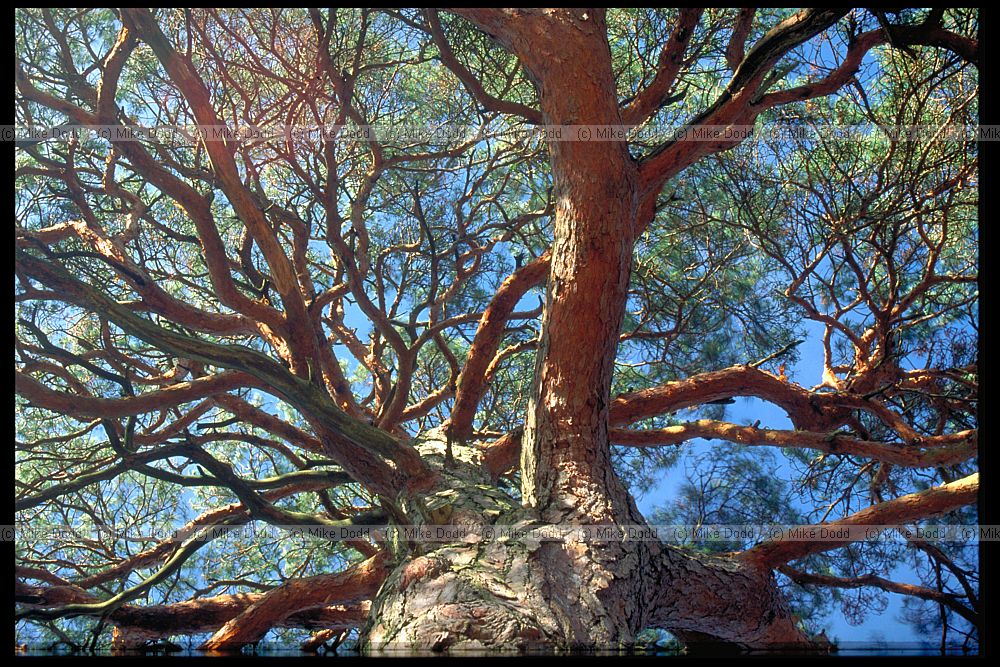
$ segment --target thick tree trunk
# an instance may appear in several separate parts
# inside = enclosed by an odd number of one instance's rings
[[[398,562],[381,587],[362,633],[362,648],[371,653],[398,651],[524,650],[534,648],[605,648],[629,645],[636,633],[647,627],[662,627],[690,640],[711,640],[750,647],[811,646],[795,625],[770,572],[732,558],[690,553],[649,540],[532,542],[496,531],[492,539],[452,542],[414,542],[397,546]],[[454,464],[445,466],[446,435],[434,430],[421,437],[417,448],[442,474],[442,486],[421,501],[403,507],[416,523],[476,527],[549,525],[536,508],[524,507],[491,482],[474,447],[454,447]]]
[[[522,487],[525,504],[538,509],[552,524],[577,519],[590,521],[637,518],[610,464],[607,416],[613,366],[626,299],[637,215],[637,170],[624,141],[577,140],[587,136],[551,141],[549,146],[556,200],[554,237],[545,311],[543,316],[532,399],[528,409],[521,457]],[[531,45],[516,49],[538,86],[544,122],[560,126],[619,126],[621,121],[602,11],[558,11],[544,21],[531,21]],[[572,96],[558,92],[573,90]]]
[[[564,647],[606,647],[631,643],[636,632],[652,624],[731,642],[766,644],[802,641],[767,573],[748,571],[742,564],[689,556],[647,541],[528,542],[502,538],[481,544],[429,545],[397,567],[384,584],[363,634],[368,650],[405,649],[522,648],[536,644]],[[447,518],[438,511],[435,519],[478,524],[643,524],[643,518],[612,467],[608,435],[608,415],[613,366],[626,301],[634,239],[646,223],[640,205],[637,167],[624,141],[566,139],[549,142],[556,197],[555,231],[534,384],[521,446],[522,506],[491,487],[472,451],[459,447],[466,459],[444,475],[445,485],[431,498],[448,504]],[[562,126],[621,126],[621,120],[602,10],[528,10],[513,31],[482,24],[517,53],[538,89],[544,123]],[[730,590],[740,591],[745,602],[735,605]]]
[[[567,548],[548,542],[534,542],[498,535],[492,540],[446,544],[418,542],[408,545],[411,550],[389,576],[372,606],[370,620],[363,633],[363,645],[370,651],[429,649],[522,649],[534,646],[592,645],[611,636],[601,626],[612,627],[611,614],[598,597],[600,569],[593,567],[583,545]],[[404,508],[417,524],[467,526],[514,525],[526,527],[540,524],[537,511],[524,507],[492,483],[474,447],[455,447],[453,464],[445,468],[445,435],[431,431],[418,446],[425,458],[442,469],[442,487],[423,501]]]

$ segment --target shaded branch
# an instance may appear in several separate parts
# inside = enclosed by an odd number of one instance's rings
[[[894,593],[920,598],[942,604],[960,615],[977,627],[980,622],[978,613],[960,602],[956,595],[918,585],[892,581],[873,574],[854,577],[842,577],[809,573],[795,569],[787,565],[782,565],[776,569],[797,584],[804,586],[816,586],[842,588],[852,588],[871,587]]]

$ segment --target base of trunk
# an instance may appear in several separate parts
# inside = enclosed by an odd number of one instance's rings
[[[360,649],[370,654],[398,651],[527,651],[561,649],[629,649],[638,631],[655,626],[673,632],[683,641],[764,649],[822,649],[798,628],[770,571],[761,571],[737,559],[700,554],[649,541],[527,541],[515,529],[543,525],[533,510],[525,508],[489,481],[473,447],[454,447],[454,463],[445,466],[445,437],[433,431],[416,443],[423,457],[441,470],[441,485],[428,496],[403,508],[415,524],[475,527],[467,541],[453,543],[396,541],[397,565],[382,585],[361,634]],[[483,526],[512,526],[515,531],[495,531],[491,539],[481,537]]]

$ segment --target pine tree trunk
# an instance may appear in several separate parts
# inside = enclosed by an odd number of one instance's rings
[[[367,650],[410,649],[450,650],[493,648],[510,649],[614,643],[621,638],[620,614],[607,608],[599,593],[606,576],[587,553],[586,544],[567,547],[553,542],[534,542],[500,536],[474,543],[413,543],[406,545],[402,561],[387,579],[373,604],[369,623],[362,633]],[[418,446],[425,458],[442,471],[442,486],[417,506],[412,503],[404,508],[415,524],[469,526],[528,526],[541,524],[538,512],[521,504],[491,482],[479,460],[479,451],[470,447],[454,447],[455,464],[444,466],[445,436],[437,431],[426,434]]]
[[[772,575],[735,561],[687,554],[651,541],[578,541],[529,543],[502,539],[476,544],[417,544],[384,583],[363,633],[363,645],[372,652],[393,648],[442,650],[532,647],[611,647],[631,644],[636,633],[650,625],[678,631],[679,636],[759,646],[804,642],[774,584]],[[431,523],[585,525],[642,525],[644,521],[612,466],[608,436],[608,415],[613,367],[627,296],[633,245],[650,212],[641,210],[637,167],[624,141],[600,140],[594,135],[550,141],[549,150],[557,204],[548,288],[532,392],[521,448],[522,502],[516,502],[489,484],[471,449],[457,446],[467,458],[448,471],[430,503],[446,507],[420,512]],[[543,122],[556,127],[622,125],[602,10],[546,10],[518,18],[516,29],[480,24],[516,53],[538,89]]]
[[[734,559],[690,553],[651,541],[528,541],[495,533],[493,537],[477,541],[400,543],[396,546],[398,563],[380,589],[362,633],[362,646],[368,653],[421,650],[442,651],[629,647],[636,633],[647,627],[667,628],[686,640],[722,642],[746,647],[812,646],[797,628],[769,571],[759,571]],[[422,436],[417,445],[424,457],[443,473],[441,485],[420,502],[403,506],[414,524],[465,526],[474,534],[485,533],[482,527],[549,525],[538,510],[522,505],[488,480],[475,447],[454,447],[455,464],[445,467],[446,436],[436,429]]]

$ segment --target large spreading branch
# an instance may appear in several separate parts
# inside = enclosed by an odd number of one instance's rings
[[[292,264],[267,220],[242,181],[231,148],[221,141],[205,141],[204,145],[219,183],[239,217],[246,226],[267,261],[285,309],[284,322],[289,333],[289,343],[293,351],[292,371],[302,375],[308,374],[307,359],[316,357],[316,338],[306,324],[311,321]],[[207,128],[221,126],[220,121],[212,105],[208,90],[193,66],[178,54],[147,9],[121,9],[123,21],[135,31],[138,37],[150,46],[187,100],[198,123]]]
[[[761,38],[744,57],[727,86],[715,101],[686,125],[693,127],[711,125],[749,124],[760,112],[751,107],[766,76],[780,59],[792,50],[831,26],[847,14],[847,9],[804,9],[781,22]],[[646,198],[654,199],[667,181],[698,159],[732,146],[733,142],[691,141],[680,140],[663,144],[643,159],[640,168],[641,189]]]
[[[764,446],[812,449],[823,453],[858,457],[905,467],[924,468],[955,465],[976,456],[978,431],[972,430],[922,439],[919,446],[910,446],[900,443],[869,441],[836,432],[823,433],[799,430],[766,429],[753,426],[745,426],[713,420],[699,420],[692,422],[655,429],[616,429],[611,431],[611,440],[615,444],[637,447],[655,447],[681,444],[695,438],[722,440],[749,446]]]
[[[182,602],[143,606],[124,604],[106,617],[115,627],[114,639],[116,648],[130,650],[140,649],[159,639],[180,635],[192,635],[215,631],[238,617],[266,597],[268,593],[238,593],[192,599]],[[309,606],[275,619],[273,628],[335,629],[347,630],[359,627],[364,622],[367,611],[365,604],[332,604]],[[50,604],[93,604],[96,598],[76,588],[63,586],[38,586],[15,582],[15,598],[25,604],[40,607]],[[339,575],[321,575],[312,582],[320,585],[335,578]]]
[[[104,398],[70,393],[54,390],[20,371],[15,371],[15,391],[33,404],[59,413],[81,417],[104,417],[115,418],[171,408],[200,399],[241,388],[250,387],[263,388],[263,384],[250,374],[238,371],[228,371],[183,382],[157,390],[119,399]]]
[[[866,33],[853,39],[840,66],[821,80],[766,95],[762,86],[777,62],[795,48],[834,24],[849,12],[845,9],[805,9],[784,20],[761,38],[742,59],[725,89],[712,104],[687,123],[688,127],[709,126],[750,125],[762,112],[777,105],[829,95],[850,82],[857,71],[865,54],[878,45],[890,43],[898,47],[909,45],[928,45],[947,49],[955,52],[973,64],[978,62],[978,41],[945,30],[931,19],[917,25],[891,26]],[[672,141],[663,144],[641,160],[640,177],[645,196],[655,200],[664,184],[682,170],[700,158],[732,147],[742,140]],[[732,48],[727,55],[735,59],[738,49]],[[736,31],[747,30],[745,21]]]
[[[402,487],[427,484],[430,472],[415,450],[381,430],[352,418],[340,409],[323,390],[308,380],[296,376],[264,354],[244,347],[209,342],[164,329],[152,322],[140,317],[94,288],[72,277],[61,267],[18,250],[19,266],[29,275],[53,288],[60,289],[79,303],[97,312],[103,313],[129,333],[180,356],[245,372],[266,383],[268,389],[310,418],[319,430],[329,435],[328,451],[344,468],[361,481],[389,493],[397,487],[390,479],[398,476],[387,472],[387,464],[378,458],[392,462],[404,477]]]
[[[517,304],[530,289],[542,283],[548,276],[550,265],[550,255],[546,253],[513,273],[503,282],[483,314],[457,383],[455,400],[450,419],[450,436],[459,440],[467,440],[471,434],[475,412],[486,389],[487,370],[494,359],[504,336],[506,325]]]
[[[806,531],[819,536],[821,528],[828,531],[855,526],[890,526],[904,524],[946,513],[976,503],[979,490],[979,473],[974,473],[959,480],[876,504],[836,521],[807,527]],[[762,568],[771,568],[808,556],[844,546],[845,541],[828,539],[798,539],[785,538],[763,543],[741,553],[739,558]],[[855,530],[849,535],[859,541],[867,538],[865,530]]]
[[[308,609],[333,605],[353,605],[372,598],[390,571],[383,552],[334,575],[324,575],[290,580],[264,594],[251,605],[220,627],[200,648],[207,650],[219,650],[236,648],[260,640],[267,631],[285,621],[288,616]]]

